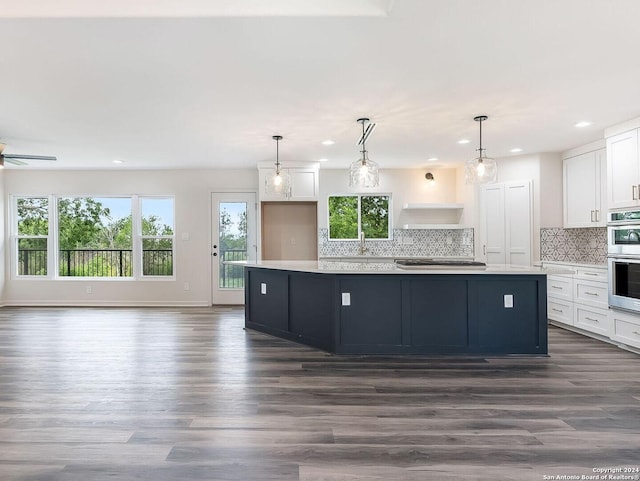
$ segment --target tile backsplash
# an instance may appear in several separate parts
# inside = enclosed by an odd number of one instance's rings
[[[368,250],[365,256],[396,257],[406,256],[411,257],[474,257],[474,231],[471,227],[464,229],[393,229],[392,240],[366,240],[365,245]],[[334,256],[358,256],[359,241],[340,241],[328,240],[328,228],[319,228],[319,257]]]
[[[571,262],[589,264],[606,264],[607,244],[607,231],[606,227],[600,227],[596,228],[567,229],[559,228],[542,228],[540,232],[541,261],[548,261]]]

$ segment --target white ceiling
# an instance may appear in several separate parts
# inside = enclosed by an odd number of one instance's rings
[[[478,125],[472,118],[483,113],[490,117],[483,125],[483,141],[490,157],[511,156],[510,149],[520,146],[524,153],[561,151],[602,138],[604,128],[640,115],[640,0],[273,0],[268,9],[258,0],[167,0],[160,2],[121,0],[110,3],[103,0],[36,0],[20,2],[0,0],[0,140],[7,143],[6,153],[57,155],[56,168],[187,168],[250,167],[275,157],[274,133],[285,136],[279,147],[281,162],[329,159],[322,167],[343,168],[358,157],[359,117],[367,116],[379,125],[367,144],[370,156],[384,167],[427,167],[429,157],[438,157],[440,165],[474,157],[478,142]],[[594,124],[579,130],[573,124],[584,119]],[[335,146],[321,145],[324,139],[335,139]],[[455,143],[465,136],[471,144]],[[118,166],[112,163],[115,158],[126,162]]]

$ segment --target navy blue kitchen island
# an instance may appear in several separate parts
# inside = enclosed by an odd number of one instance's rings
[[[392,263],[329,262],[318,261],[263,261],[245,266],[245,327],[338,354],[512,354],[547,355],[546,273],[538,267],[490,266],[485,269],[448,269],[402,270]]]

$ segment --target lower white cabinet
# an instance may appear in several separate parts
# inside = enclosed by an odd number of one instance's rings
[[[611,332],[611,323],[609,319],[607,273],[606,267],[590,267],[567,265],[554,265],[571,271],[571,273],[556,275],[549,275],[547,283],[548,309],[548,318],[560,324],[574,327],[603,336],[609,336]]]
[[[611,338],[615,341],[622,343],[635,348],[640,349],[640,318],[639,316],[612,309],[610,312],[610,316],[612,323],[612,327]]]

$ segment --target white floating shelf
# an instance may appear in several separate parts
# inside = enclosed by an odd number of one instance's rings
[[[408,210],[425,210],[429,209],[448,210],[459,210],[464,209],[464,204],[460,203],[407,203],[403,205],[403,209]]]
[[[460,224],[404,224],[401,228],[406,230],[411,229],[432,229],[436,230],[441,229],[439,230],[446,229],[462,229],[465,227]]]

